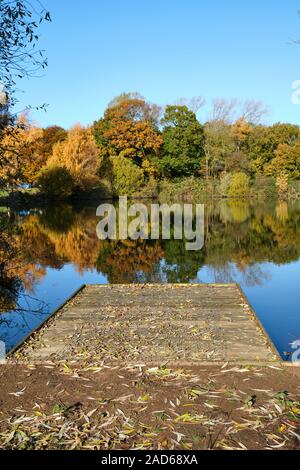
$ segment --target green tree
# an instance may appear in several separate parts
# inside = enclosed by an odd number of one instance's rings
[[[217,176],[225,169],[225,163],[230,155],[234,152],[235,148],[234,139],[231,132],[231,126],[223,121],[213,121],[205,124],[205,167],[202,172],[204,174],[208,177]]]
[[[116,158],[110,157],[111,167],[111,181],[113,193],[116,196],[130,196],[134,193],[140,189],[144,182],[144,174],[142,170],[130,160],[124,157],[120,157]]]
[[[198,121],[194,112],[190,111],[186,106],[167,106],[162,122],[163,128],[163,141],[162,154],[158,162],[159,167],[166,176],[175,177],[180,177],[199,173],[204,157],[204,145],[205,139],[204,132],[204,128]]]

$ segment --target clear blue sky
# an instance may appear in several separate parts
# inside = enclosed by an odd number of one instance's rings
[[[34,120],[44,126],[56,123],[68,127],[77,122],[88,124],[101,116],[108,102],[123,91],[140,91],[148,100],[161,104],[172,103],[179,97],[204,96],[208,102],[218,97],[263,100],[272,110],[270,122],[282,121],[300,123],[300,107],[291,103],[291,85],[294,80],[300,80],[300,45],[291,44],[293,40],[300,39],[299,0],[178,0],[43,0],[43,4],[52,12],[53,22],[42,26],[40,46],[46,50],[50,65],[41,77],[22,81],[21,107],[28,103],[38,105],[45,102],[49,104],[47,113],[41,111],[33,113]],[[199,116],[204,121],[209,111],[206,107]]]

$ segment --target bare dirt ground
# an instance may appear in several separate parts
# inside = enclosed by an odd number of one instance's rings
[[[0,365],[0,449],[148,449],[218,449],[240,449],[300,449],[300,390],[299,369],[279,368],[275,366],[263,367],[201,366],[179,369],[175,368],[138,366],[134,367],[87,365],[72,363],[57,365],[50,362],[41,365]]]

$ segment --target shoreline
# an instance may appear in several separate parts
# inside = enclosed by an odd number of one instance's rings
[[[89,204],[94,205],[103,202],[109,202],[113,203],[119,200],[119,197],[115,197],[100,195],[96,192],[95,194],[83,194],[68,198],[56,200],[48,200],[43,194],[38,194],[33,196],[27,193],[20,192],[16,192],[5,197],[0,197],[0,207],[6,208],[14,210],[23,209],[46,208],[52,205],[61,205],[68,204],[77,207]],[[289,202],[299,202],[300,199],[296,198],[290,198],[268,197],[267,195],[263,198],[259,197],[253,198],[252,196],[244,197],[235,197],[221,196],[217,194],[213,195],[205,193],[201,193],[195,198],[203,203],[227,201],[230,202],[249,202],[254,201],[262,203],[266,202],[266,203],[282,201]],[[154,201],[158,201],[162,203],[196,203],[193,195],[192,197],[174,196],[165,197],[165,194],[161,193],[156,196],[144,196],[140,194],[128,196],[128,200],[149,202]]]

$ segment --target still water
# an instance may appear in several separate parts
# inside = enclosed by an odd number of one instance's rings
[[[185,251],[185,241],[99,241],[96,234],[97,220],[95,207],[77,208],[67,205],[24,211],[13,212],[3,208],[0,213],[1,228],[0,247],[0,340],[5,342],[7,350],[11,349],[44,320],[78,288],[83,284],[102,283],[224,283],[239,282],[281,355],[286,359],[285,352],[292,351],[291,343],[300,339],[300,203],[273,202],[268,205],[258,203],[254,205],[241,201],[218,201],[205,205],[205,244],[203,249],[197,252]]]

